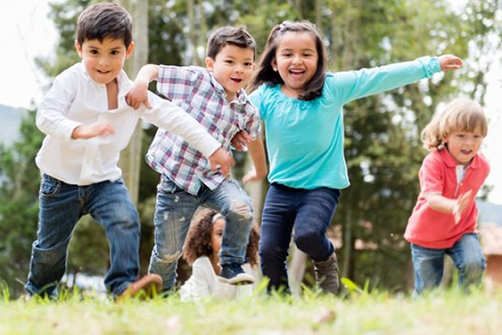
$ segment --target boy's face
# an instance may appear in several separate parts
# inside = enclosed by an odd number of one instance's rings
[[[87,72],[96,83],[103,84],[109,84],[117,77],[118,73],[122,70],[125,60],[129,58],[134,47],[134,42],[126,49],[125,45],[122,39],[105,38],[102,43],[98,39],[88,40],[84,41],[81,46],[76,40],[75,44],[78,54],[82,59]]]
[[[254,50],[247,48],[242,48],[228,43],[224,48],[221,49],[214,59],[207,57],[206,60],[206,66],[213,74],[216,80],[222,85],[226,92],[228,101],[235,99],[237,92],[243,88],[249,81],[253,72],[254,66]]]
[[[477,128],[474,132],[460,131],[455,131],[450,134],[445,138],[443,140],[447,145],[448,150],[457,163],[461,165],[467,166],[472,160],[478,151],[483,140],[483,136],[480,130]]]

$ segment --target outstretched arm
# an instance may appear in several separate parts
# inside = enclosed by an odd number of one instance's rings
[[[158,65],[148,64],[143,66],[136,77],[129,92],[126,96],[126,100],[127,104],[136,109],[140,107],[141,103],[145,104],[146,108],[151,108],[148,98],[148,86],[150,82],[157,79],[158,75],[159,69]]]
[[[336,78],[326,82],[328,88],[330,88],[343,104],[367,96],[380,93],[416,82],[419,80],[432,77],[434,73],[459,69],[462,65],[462,60],[454,55],[444,55],[437,57],[422,57],[413,61],[398,63],[367,69],[363,69],[356,71],[339,72],[335,74]]]

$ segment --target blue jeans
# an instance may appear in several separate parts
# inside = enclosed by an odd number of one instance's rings
[[[412,258],[415,275],[415,282],[414,295],[421,294],[424,290],[428,290],[439,287],[443,276],[444,262],[444,255],[449,255],[452,259],[456,267],[459,271],[459,285],[464,288],[470,285],[480,285],[486,265],[479,242],[477,234],[469,233],[462,236],[463,237],[450,248],[442,249],[435,249],[422,247],[415,244],[411,244]]]
[[[46,294],[53,297],[57,296],[57,285],[66,271],[68,245],[77,222],[84,214],[89,214],[105,228],[110,247],[110,267],[104,281],[106,287],[115,295],[121,294],[127,287],[129,283],[136,281],[139,270],[139,251],[140,227],[138,214],[122,181],[118,180],[114,182],[107,181],[86,186],[70,185],[44,174],[42,178],[39,196],[40,206],[37,239],[33,244],[30,271],[25,289],[28,293],[41,295]]]
[[[263,210],[260,246],[259,250],[263,275],[270,279],[268,290],[277,289],[284,289],[289,290],[287,271],[287,257],[292,234],[294,227],[294,241],[297,247],[316,261],[323,261],[330,257],[334,251],[334,247],[325,234],[336,209],[341,194],[340,190],[323,187],[311,190],[297,189],[278,184],[272,183],[268,191]]]
[[[182,252],[184,242],[194,213],[200,205],[216,210],[224,216],[226,221],[219,255],[221,264],[237,263],[241,264],[245,262],[245,256],[253,219],[252,203],[249,197],[234,179],[224,181],[217,189],[211,190],[203,183],[197,195],[193,195],[178,187],[174,182],[163,176],[158,188],[154,221],[155,227],[155,242],[150,261],[149,272],[160,275],[163,280],[163,291],[171,289],[176,281],[176,267]]]

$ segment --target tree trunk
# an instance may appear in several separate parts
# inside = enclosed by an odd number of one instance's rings
[[[148,59],[148,0],[121,0],[120,3],[131,14],[133,23],[133,40],[135,43],[135,48],[131,57],[126,63],[125,69],[131,79],[133,79],[143,65],[147,63]],[[134,204],[137,205],[138,201],[140,173],[142,134],[143,135],[141,120],[137,126],[133,136],[127,148],[121,154],[119,165],[123,171],[123,177],[125,184],[128,189]]]
[[[293,253],[289,268],[288,274],[290,283],[291,289],[294,295],[301,295],[301,284],[305,275],[306,263],[308,259],[308,255],[297,248],[294,242],[291,248]]]
[[[343,256],[344,261],[341,273],[341,277],[348,277],[350,272],[350,268],[352,253],[352,210],[348,207],[346,214],[345,221],[345,225],[343,231],[343,250],[344,258]]]

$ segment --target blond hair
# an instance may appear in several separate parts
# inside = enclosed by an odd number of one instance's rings
[[[486,117],[482,108],[479,104],[471,100],[465,99],[456,99],[448,104],[442,113],[436,113],[430,122],[421,133],[421,138],[424,148],[430,151],[442,148],[443,140],[449,136],[452,132],[459,131],[471,132],[478,131],[485,137],[488,129]]]

